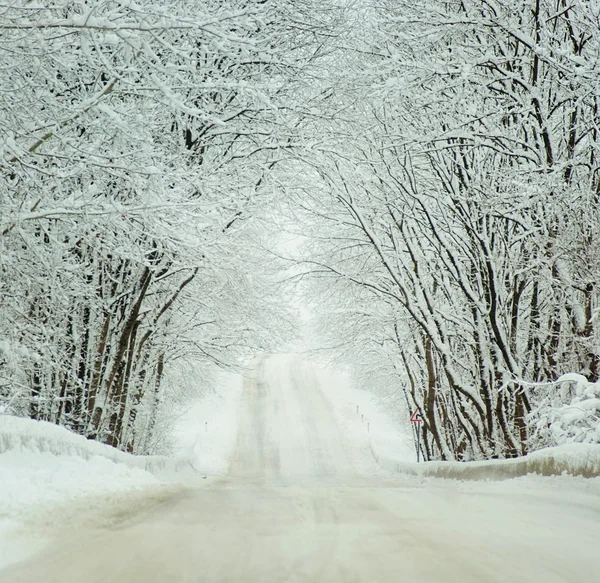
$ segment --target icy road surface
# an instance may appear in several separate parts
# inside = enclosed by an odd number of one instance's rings
[[[89,583],[135,582],[330,583],[522,582],[527,583],[579,583],[600,581],[600,506],[597,484],[590,488],[582,481],[557,478],[551,487],[539,477],[484,485],[433,480],[422,482],[383,475],[351,446],[357,442],[340,429],[330,403],[326,400],[309,366],[292,357],[277,356],[260,360],[253,377],[245,383],[238,439],[226,479],[201,483],[140,514],[131,515],[116,526],[73,531],[29,561],[0,572],[0,582]]]

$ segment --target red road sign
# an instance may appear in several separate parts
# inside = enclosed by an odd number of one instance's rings
[[[420,423],[424,421],[423,420],[420,412],[418,408],[412,413],[412,414],[410,418],[410,422],[416,423]]]

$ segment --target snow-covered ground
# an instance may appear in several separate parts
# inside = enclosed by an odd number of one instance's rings
[[[242,375],[230,374],[224,374],[218,386],[213,390],[207,393],[200,399],[191,403],[187,412],[181,417],[174,431],[174,437],[179,446],[178,457],[189,458],[195,468],[200,474],[208,476],[218,476],[227,473],[229,457],[237,436],[240,399],[244,380]]]
[[[103,524],[146,505],[155,504],[191,482],[223,476],[227,473],[230,455],[237,437],[243,379],[241,375],[223,375],[217,387],[192,403],[175,428],[174,436],[179,448],[173,460],[156,457],[138,458],[117,452],[113,449],[72,434],[63,428],[50,424],[0,415],[0,568],[20,560],[44,547],[62,529],[84,524]],[[415,457],[406,444],[406,438],[389,420],[369,393],[352,389],[347,375],[314,365],[313,370],[330,403],[350,448],[353,462],[374,473],[382,473],[370,454],[369,440],[374,440],[386,451],[404,461]]]
[[[392,422],[372,395],[350,388],[349,378],[292,354],[257,358],[253,372],[244,379],[231,375],[183,415],[175,433],[180,447],[175,458],[134,458],[49,425],[0,416],[0,570],[50,545],[16,571],[9,567],[0,573],[0,581],[37,581],[42,573],[46,581],[126,581],[173,580],[173,571],[184,577],[202,570],[202,581],[242,580],[257,581],[398,581],[398,571],[415,581],[460,581],[505,581],[573,583],[586,580],[600,567],[595,541],[600,537],[600,478],[530,476],[487,482],[485,477],[509,477],[511,462],[493,462],[493,473],[482,474],[477,464],[446,464],[460,480],[435,479],[436,464],[415,464],[411,436]],[[598,451],[592,447],[575,454],[572,450],[539,454],[545,459],[574,457],[593,468]],[[231,562],[231,549],[235,547],[237,560]],[[107,578],[107,565],[117,574]]]
[[[0,568],[23,559],[42,548],[63,529],[105,525],[160,502],[195,480],[221,475],[226,472],[230,452],[235,440],[242,379],[239,375],[224,375],[219,386],[199,400],[192,404],[175,429],[175,437],[180,449],[172,459],[160,456],[131,456],[73,434],[65,429],[52,424],[0,415]]]
[[[53,538],[57,530],[92,522],[101,524],[111,521],[111,514],[117,506],[135,508],[150,496],[167,495],[171,488],[167,487],[168,482],[147,471],[97,456],[86,460],[78,456],[13,450],[0,454],[0,567],[18,561],[41,548]]]
[[[353,388],[351,380],[346,373],[333,370],[322,365],[305,360],[307,366],[312,368],[323,393],[333,406],[338,423],[345,439],[352,444],[353,450],[361,452],[360,457],[364,463],[372,463],[372,450],[376,451],[399,462],[414,462],[416,455],[414,445],[408,427],[402,427],[392,420],[377,397],[371,393]]]

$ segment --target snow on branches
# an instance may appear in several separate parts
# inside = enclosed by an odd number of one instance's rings
[[[339,90],[331,114],[319,160],[311,159],[318,196],[311,195],[305,205],[314,227],[312,248],[305,264],[330,288],[335,285],[349,307],[343,323],[333,301],[326,326],[345,352],[354,341],[356,353],[378,350],[389,359],[388,371],[396,371],[411,408],[419,407],[423,415],[425,455],[431,459],[470,459],[519,456],[542,446],[529,417],[543,399],[506,384],[506,378],[522,378],[530,382],[548,381],[574,371],[594,384],[600,377],[600,330],[598,326],[600,149],[598,120],[600,31],[594,5],[541,0],[444,2],[380,0],[360,8],[360,26],[348,33],[348,44],[356,49],[343,55],[345,65],[335,80]],[[317,286],[318,293],[327,298],[332,294]],[[356,357],[365,368],[369,360]]]
[[[231,367],[264,337],[273,307],[264,296],[265,283],[256,250],[260,236],[255,221],[269,196],[259,191],[286,124],[282,103],[303,61],[289,59],[299,51],[310,59],[311,50],[303,32],[294,33],[287,23],[291,15],[288,4],[248,0],[164,1],[58,0],[34,4],[11,3],[0,8],[0,327],[5,334],[0,345],[0,406],[12,413],[65,425],[78,433],[128,451],[147,452],[161,409],[169,407],[165,380],[177,359],[192,359]],[[243,274],[252,264],[259,272],[252,278]]]

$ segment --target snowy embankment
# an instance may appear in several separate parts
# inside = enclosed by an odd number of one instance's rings
[[[9,452],[17,452],[23,454],[42,454],[47,453],[56,456],[68,456],[77,457],[88,461],[97,458],[102,458],[116,464],[122,464],[130,468],[143,470],[155,474],[162,472],[176,472],[192,469],[192,460],[182,458],[178,459],[165,456],[136,456],[125,453],[103,444],[89,440],[82,436],[73,433],[62,427],[46,422],[14,417],[6,415],[0,415],[0,455]]]
[[[57,530],[77,527],[86,522],[111,521],[149,505],[157,503],[172,492],[175,484],[193,471],[189,460],[155,456],[134,456],[120,452],[108,446],[88,440],[65,429],[49,423],[0,415],[0,568],[24,558],[45,546]]]
[[[600,476],[600,445],[582,444],[570,444],[542,450],[517,459],[464,462],[429,462],[418,464],[414,462],[408,462],[378,448],[376,443],[371,441],[370,445],[373,456],[381,467],[389,471],[419,476],[466,480],[503,480],[533,474],[546,476],[567,475],[587,477],[588,478]]]
[[[121,491],[128,491],[172,481],[172,476],[183,471],[193,473],[191,460],[156,456],[136,456],[124,453],[106,445],[88,440],[61,427],[45,422],[0,415],[0,520],[28,518],[35,513],[35,509],[44,505],[76,500],[94,494],[110,494]]]
[[[40,549],[56,536],[56,531],[118,521],[160,502],[183,488],[191,481],[224,473],[233,441],[241,384],[235,377],[225,378],[221,387],[193,405],[176,428],[175,437],[179,447],[175,457],[159,456],[134,456],[84,438],[54,424],[0,415],[0,568],[24,558]]]

